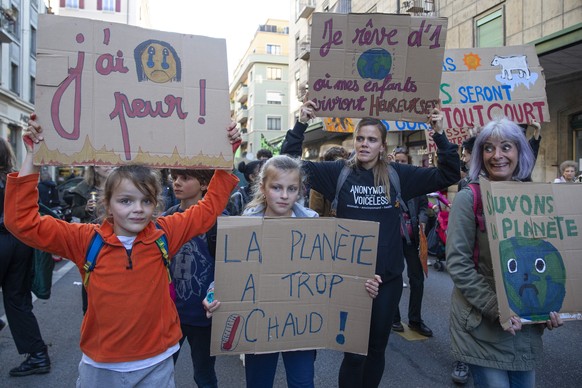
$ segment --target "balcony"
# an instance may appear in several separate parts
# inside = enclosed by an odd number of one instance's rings
[[[298,49],[297,57],[303,60],[308,61],[310,57],[310,40],[307,36],[306,38],[304,38],[299,42]]]
[[[434,12],[434,0],[409,0],[402,2],[402,8],[407,12],[411,14],[418,14]]]
[[[244,85],[240,87],[239,88],[236,93],[235,97],[236,101],[242,104],[243,104],[247,101],[248,97],[248,86]]]
[[[13,11],[10,9],[0,9],[0,43],[10,43],[16,40],[15,37],[14,30],[16,27],[16,20]]]
[[[248,111],[246,108],[242,108],[237,111],[236,120],[236,121],[242,125],[246,123],[248,119]]]
[[[316,0],[297,0],[296,3],[296,11],[297,19],[306,18],[308,18],[314,11],[316,6],[315,1]]]

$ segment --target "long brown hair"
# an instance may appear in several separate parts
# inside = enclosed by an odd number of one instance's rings
[[[387,131],[385,126],[380,120],[373,118],[363,118],[357,125],[353,135],[354,137],[354,142],[361,128],[365,126],[374,126],[378,129],[384,149],[379,155],[378,160],[372,169],[374,180],[374,185],[377,187],[381,186],[384,187],[386,197],[390,202],[390,183],[389,179],[387,155],[386,154],[387,145],[386,141],[387,137]],[[348,167],[355,170],[360,164],[360,163],[355,152],[347,161]]]
[[[14,171],[15,161],[15,156],[12,148],[9,142],[5,138],[0,138],[0,176],[4,182],[6,178],[6,175]]]

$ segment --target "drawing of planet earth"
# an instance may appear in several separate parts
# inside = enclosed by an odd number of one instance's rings
[[[392,65],[392,58],[389,52],[381,48],[373,48],[375,49],[370,49],[361,54],[357,61],[357,69],[359,74],[362,78],[369,79],[383,80],[390,72]]]
[[[549,241],[519,237],[513,237],[500,242],[500,258],[503,281],[509,304],[512,310],[520,317],[535,321],[543,321],[549,319],[549,313],[553,311],[557,312],[561,309],[565,296],[566,271],[562,257],[557,249]]]

